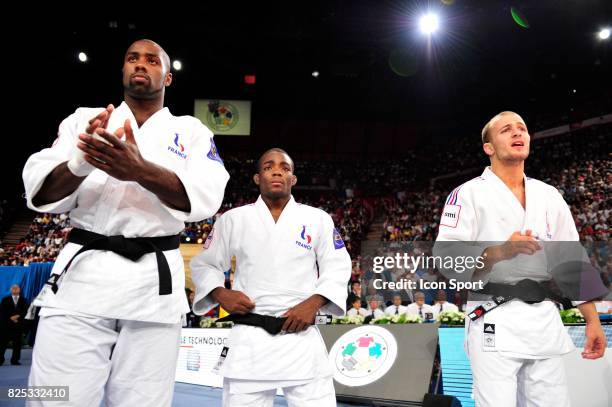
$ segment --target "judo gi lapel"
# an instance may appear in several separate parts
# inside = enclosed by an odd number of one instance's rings
[[[120,127],[123,127],[126,119],[130,120],[134,134],[137,143],[146,142],[151,142],[151,140],[142,139],[141,137],[142,129],[149,129],[150,127],[154,128],[155,124],[168,119],[171,115],[169,110],[165,107],[156,112],[152,115],[143,123],[142,127],[139,127],[132,111],[125,101],[119,105],[111,115],[108,126],[109,130],[113,131]],[[165,128],[165,126],[161,126],[161,128]]]
[[[110,132],[114,132],[117,128],[123,127],[126,119],[130,120],[132,127],[135,133],[138,129],[137,123],[133,114],[126,102],[122,102],[113,112],[109,118],[109,122],[107,128]]]
[[[270,210],[260,196],[255,204],[256,212],[261,226],[264,230],[265,240],[261,246],[261,251],[257,262],[256,268],[263,267],[269,268],[272,259],[278,256],[278,250],[280,241],[283,237],[283,228],[286,227],[286,223],[290,221],[291,213],[297,206],[292,196],[279,217],[277,222],[275,222]]]
[[[539,217],[546,212],[545,206],[547,201],[542,196],[538,196],[537,192],[538,192],[533,183],[528,181],[526,176],[524,180],[525,186],[526,206],[524,223],[523,228],[524,230],[530,229],[536,234],[540,231],[539,225],[540,221]]]
[[[490,167],[487,167],[483,173],[483,177],[494,186],[496,194],[498,195],[498,202],[502,201],[506,203],[505,207],[509,208],[513,212],[507,215],[509,218],[520,219],[520,225],[523,226],[525,221],[525,211],[517,198],[498,176],[491,171]],[[526,205],[529,205],[529,199],[526,199]],[[525,180],[525,186],[527,187]],[[501,207],[499,210],[503,210]],[[527,191],[526,196],[527,198]]]
[[[257,210],[257,214],[261,221],[262,225],[269,233],[273,233],[274,229],[278,226],[284,224],[286,218],[290,217],[290,214],[297,205],[292,195],[290,198],[278,219],[277,222],[275,222],[271,212],[267,205],[263,200],[261,196],[259,196],[255,204]]]
[[[263,296],[283,294],[283,289],[279,286],[278,273],[285,273],[284,267],[286,256],[284,250],[283,239],[287,239],[287,229],[291,222],[292,217],[297,205],[292,196],[286,205],[276,223],[275,222],[269,209],[263,200],[260,196],[256,202],[255,207],[258,219],[257,226],[263,228],[266,233],[260,234],[264,240],[258,244],[260,249],[256,255],[257,259],[254,263],[253,269],[249,276],[246,290],[251,299],[257,304],[257,300]]]

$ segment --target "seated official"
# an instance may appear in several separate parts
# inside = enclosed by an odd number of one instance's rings
[[[409,315],[416,315],[422,318],[422,320],[429,320],[433,319],[433,308],[429,305],[425,303],[425,296],[423,292],[418,292],[414,294],[415,302],[407,306],[406,313]]]
[[[400,295],[394,295],[393,300],[393,305],[390,306],[385,309],[384,313],[389,316],[405,314],[407,310],[407,307],[406,307],[401,304],[402,300]]]

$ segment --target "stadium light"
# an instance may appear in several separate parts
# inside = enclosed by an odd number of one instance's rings
[[[83,63],[86,62],[87,62],[88,58],[86,53],[84,52],[79,52],[78,57],[79,61]]]
[[[420,29],[424,34],[429,35],[433,33],[438,30],[439,26],[439,20],[437,14],[429,13],[422,16],[419,21],[419,25]]]
[[[174,60],[172,64],[174,70],[179,71],[182,69],[182,64],[180,60]]]
[[[610,36],[610,29],[608,28],[604,28],[600,30],[598,34],[598,38],[601,40],[607,40]]]

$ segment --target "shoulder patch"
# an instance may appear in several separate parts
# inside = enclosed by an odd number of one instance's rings
[[[446,201],[446,204],[454,205],[457,203],[458,197],[459,192],[463,184],[462,185],[458,187],[454,190],[449,195]]]
[[[461,205],[446,204],[444,207],[441,218],[440,223],[441,226],[445,226],[449,227],[456,228],[458,224],[461,209]]]
[[[333,236],[334,248],[337,250],[345,247],[345,245],[341,236],[335,227],[333,230]]]
[[[214,161],[218,161],[221,165],[225,165],[219,154],[213,138],[211,136],[210,140],[210,144],[211,144],[210,150],[207,155],[208,158]]]

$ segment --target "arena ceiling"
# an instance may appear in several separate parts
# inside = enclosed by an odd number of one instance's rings
[[[469,1],[460,0],[400,1],[342,1],[238,2],[190,2],[102,4],[79,10],[57,3],[35,6],[25,4],[5,17],[4,34],[16,67],[8,82],[14,104],[23,107],[15,116],[27,120],[35,112],[38,120],[28,121],[30,128],[22,156],[50,140],[49,130],[79,105],[100,105],[121,99],[120,70],[124,50],[134,38],[149,37],[164,46],[173,59],[180,59],[183,65],[167,95],[167,103],[175,114],[192,114],[194,98],[253,98],[256,117],[272,120],[300,119],[408,121],[423,126],[442,124],[450,129],[480,126],[484,118],[503,109],[513,109],[532,116],[564,115],[580,105],[600,112],[611,112],[612,40],[599,41],[596,34],[600,28],[612,25],[612,2],[608,0]],[[418,31],[418,18],[429,10],[438,13],[441,28],[429,38]],[[512,18],[511,7],[515,8],[530,28],[522,27]],[[245,74],[256,74],[256,85],[248,86],[243,81]],[[87,52],[88,63],[79,63],[77,53]]]

